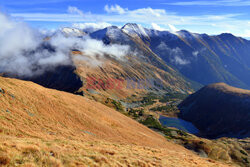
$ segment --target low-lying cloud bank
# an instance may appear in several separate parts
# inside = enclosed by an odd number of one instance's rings
[[[182,50],[178,47],[172,49],[163,42],[161,42],[157,47],[158,51],[162,53],[160,54],[167,54],[169,56],[170,60],[169,60],[170,62],[175,64],[176,65],[187,65],[191,63],[190,61],[186,59],[184,55]]]
[[[120,59],[126,55],[130,53],[130,48],[126,45],[119,45],[115,44],[109,45],[105,45],[102,41],[91,39],[88,35],[81,38],[72,36],[67,37],[58,31],[49,38],[45,39],[46,35],[45,35],[38,31],[31,28],[24,23],[15,21],[11,18],[5,15],[0,13],[0,73],[5,73],[22,77],[30,77],[36,75],[42,74],[47,70],[51,70],[56,67],[60,65],[73,65],[72,63],[71,50],[78,50],[82,52],[86,55],[91,58],[93,65],[100,65],[97,63],[99,59],[105,55],[109,55],[114,58]],[[84,55],[80,55],[76,58],[85,59]],[[98,60],[95,58],[98,56]]]
[[[103,29],[107,27],[113,26],[111,24],[103,22],[99,22],[101,23],[74,23],[72,26],[75,28],[81,29],[85,32],[91,33],[98,30]]]

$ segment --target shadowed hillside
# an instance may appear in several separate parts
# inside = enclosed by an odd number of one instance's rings
[[[181,110],[180,117],[191,122],[199,129],[201,130],[202,134],[208,137],[212,138],[223,137],[221,136],[241,138],[250,137],[250,91],[248,90],[240,89],[229,86],[223,83],[218,83],[216,84],[208,85],[190,96],[182,102],[179,106]]]

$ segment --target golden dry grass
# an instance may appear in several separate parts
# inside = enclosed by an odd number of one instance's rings
[[[100,58],[103,66],[98,66],[98,62],[95,65],[91,64],[91,61],[82,60],[77,57],[77,55],[83,55],[84,53],[77,51],[73,51],[72,54],[77,73],[80,77],[85,79],[90,76],[95,78],[97,80],[102,79],[100,80],[106,81],[110,79],[116,79],[118,78],[125,81],[123,83],[120,90],[115,88],[120,87],[118,83],[114,81],[115,89],[108,89],[104,91],[102,90],[97,90],[100,95],[96,95],[98,99],[102,97],[99,96],[113,97],[115,99],[123,99],[131,96],[136,93],[140,94],[144,94],[148,91],[137,87],[138,85],[135,84],[135,88],[131,89],[127,88],[128,82],[127,84],[126,79],[139,80],[143,81],[146,80],[156,79],[162,82],[163,86],[170,88],[178,92],[178,91],[183,90],[188,91],[192,90],[184,80],[172,74],[172,73],[176,72],[172,69],[169,68],[170,72],[165,71],[156,67],[156,66],[152,65],[134,57],[127,56],[125,59],[127,59],[126,62],[113,59],[110,57]],[[86,92],[86,84],[82,89]],[[91,60],[91,57],[84,55],[86,57]]]
[[[9,79],[0,77],[0,88],[4,89],[5,93],[1,93],[0,100],[0,164],[10,166],[108,166],[227,166],[217,162],[201,158],[188,151],[180,146],[167,142],[165,138],[133,120],[119,113],[114,110],[96,102],[83,97],[59,91],[48,89],[33,83],[14,79]]]
[[[238,95],[242,94],[246,95],[250,95],[250,90],[243,89],[230,86],[224,83],[216,83],[214,84],[209,85],[206,87],[217,89],[223,92],[227,93],[240,94]]]
[[[61,140],[57,139],[53,140],[45,140],[30,138],[18,138],[6,136],[1,136],[0,141],[1,141],[0,150],[5,153],[5,155],[1,154],[0,158],[5,159],[9,166],[42,166],[46,167],[63,166],[131,166],[172,166],[188,167],[197,166],[212,166],[216,167],[225,166],[215,161],[207,159],[203,159],[196,156],[185,151],[179,151],[160,148],[155,148],[143,146],[138,146],[127,144],[121,144],[104,141],[84,141],[84,142],[72,140]]]

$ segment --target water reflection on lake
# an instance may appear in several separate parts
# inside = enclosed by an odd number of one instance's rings
[[[199,132],[199,130],[191,123],[186,121],[179,118],[174,118],[163,116],[161,115],[159,119],[159,120],[163,126],[169,127],[173,127],[184,131],[192,134],[198,134]]]

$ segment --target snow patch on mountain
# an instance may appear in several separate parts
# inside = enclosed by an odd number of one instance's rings
[[[85,35],[85,33],[79,29],[75,28],[71,28],[65,27],[66,28],[62,28],[61,31],[63,33],[65,34],[63,35],[72,36],[81,36]]]
[[[131,36],[135,36],[138,35],[140,37],[149,38],[148,34],[146,33],[145,28],[140,25],[132,23],[130,23],[126,24],[123,28],[122,26],[122,31]]]
[[[106,42],[109,42],[107,43],[114,41],[121,44],[126,44],[130,42],[131,42],[131,40],[127,34],[125,33],[119,28],[115,26],[110,26],[112,27],[108,27],[104,29],[91,33],[90,36],[93,38],[101,40],[106,40]]]

